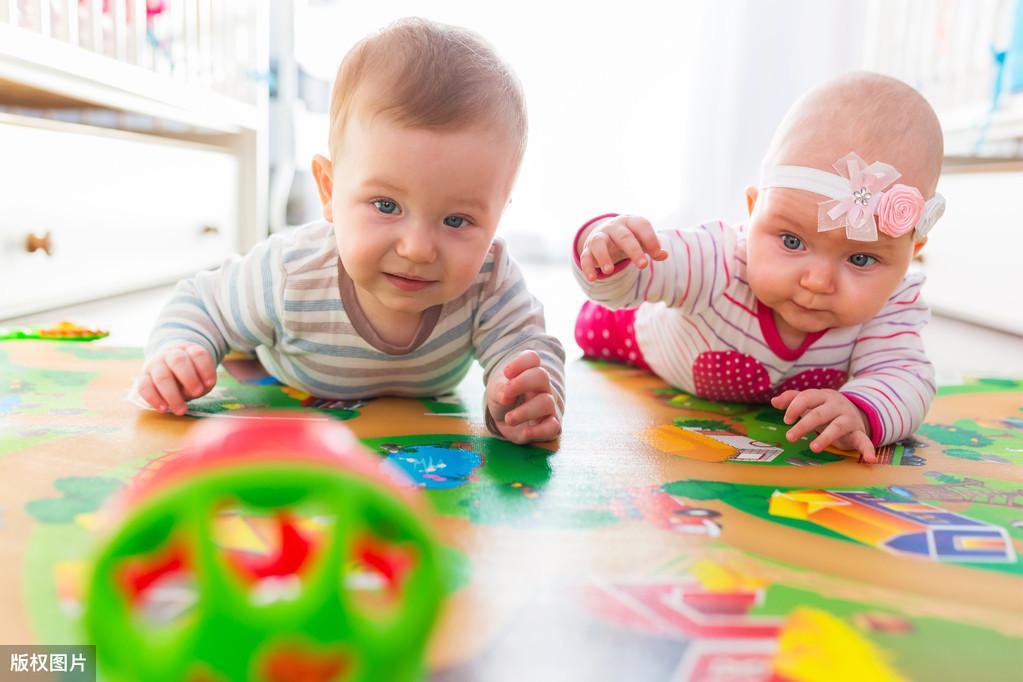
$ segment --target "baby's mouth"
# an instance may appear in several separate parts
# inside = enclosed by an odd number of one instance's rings
[[[793,300],[792,303],[794,307],[803,312],[810,313],[818,313],[823,311],[817,308],[812,308],[804,306]]]
[[[409,274],[384,272],[384,276],[394,286],[404,291],[418,291],[436,283],[436,280],[432,280]]]

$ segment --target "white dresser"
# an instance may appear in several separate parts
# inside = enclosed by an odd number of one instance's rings
[[[218,262],[238,247],[238,159],[219,148],[190,143],[170,142],[142,135],[0,114],[0,283],[0,316],[20,315],[76,299],[85,300],[168,282]]]
[[[70,17],[83,31],[76,37],[58,29],[58,17],[32,14],[48,2],[0,2],[0,320],[170,282],[222,261],[230,253],[245,250],[266,235],[266,41],[267,2],[196,0],[169,3],[167,16],[146,17],[144,1],[122,0],[136,15],[109,16],[118,3],[66,3],[69,12],[95,11],[104,21],[90,38],[85,17]],[[178,39],[158,47],[145,39],[157,29]],[[110,27],[123,24],[121,33]]]

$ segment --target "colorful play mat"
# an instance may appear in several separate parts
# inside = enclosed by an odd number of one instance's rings
[[[83,583],[103,502],[133,478],[150,474],[173,459],[184,433],[198,419],[244,419],[243,407],[300,408],[325,412],[348,425],[385,465],[399,467],[433,504],[442,545],[447,597],[427,655],[430,680],[831,680],[1017,680],[1023,668],[1023,382],[978,378],[942,388],[916,437],[882,450],[882,464],[868,467],[847,452],[812,453],[806,440],[787,444],[780,413],[770,407],[707,402],[672,389],[650,374],[616,365],[570,361],[565,432],[559,443],[519,447],[490,436],[483,427],[481,378],[475,370],[455,395],[356,402],[324,401],[277,384],[253,359],[229,358],[216,388],[181,417],[158,414],[129,401],[129,387],[142,362],[139,350],[22,339],[0,343],[0,473],[3,484],[0,642],[66,644],[82,642]],[[273,540],[257,520],[240,515],[224,526],[221,542],[240,552],[265,553]]]

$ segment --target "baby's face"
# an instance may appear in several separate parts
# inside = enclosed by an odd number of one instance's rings
[[[509,197],[517,168],[516,146],[510,140],[482,127],[443,131],[403,127],[381,115],[368,120],[357,115],[350,120],[333,169],[333,190],[327,219],[333,220],[342,263],[362,295],[369,294],[381,308],[402,313],[417,313],[460,297],[477,277]]]
[[[772,309],[792,328],[807,333],[863,323],[879,312],[905,274],[913,254],[912,234],[894,238],[880,233],[877,241],[856,241],[847,239],[843,228],[821,232],[817,231],[817,203],[825,199],[809,191],[781,188],[771,188],[759,192],[748,230],[748,253],[747,272],[750,286],[757,298]]]

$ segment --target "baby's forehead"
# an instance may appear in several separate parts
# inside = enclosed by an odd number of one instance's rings
[[[828,121],[810,130],[809,134],[799,134],[781,147],[775,157],[775,165],[788,165],[808,167],[835,173],[835,164],[850,153],[855,153],[868,165],[877,162],[882,162],[895,168],[902,175],[898,182],[918,187],[922,192],[932,176],[936,176],[938,171],[931,153],[921,147],[918,139],[911,135],[902,136],[883,134],[861,126],[844,127]]]
[[[824,231],[819,231],[815,226],[806,237],[813,242],[819,244],[827,244],[836,250],[849,251],[858,250],[867,251],[877,254],[886,254],[897,253],[911,246],[912,242],[909,235],[897,238],[878,232],[877,239],[864,241],[847,238],[846,230],[842,228]]]
[[[828,199],[811,191],[780,187],[773,187],[766,190],[765,219],[777,229],[791,231],[807,242],[843,251],[861,249],[878,253],[898,252],[912,243],[908,235],[897,238],[878,232],[878,239],[871,241],[861,241],[849,239],[844,229],[818,231],[818,211],[819,203]]]

